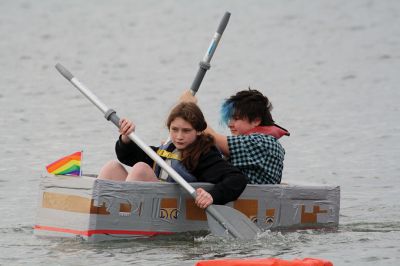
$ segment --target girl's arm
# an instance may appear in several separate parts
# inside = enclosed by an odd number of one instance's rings
[[[132,166],[138,162],[144,162],[151,166],[153,165],[153,161],[142,149],[129,139],[128,135],[133,132],[134,132],[135,128],[135,124],[131,121],[125,118],[121,118],[119,123],[120,129],[120,135],[119,139],[116,144],[115,148],[118,160],[122,163],[128,166]],[[150,147],[154,150],[157,149],[154,147]]]
[[[210,152],[201,156],[197,168],[193,171],[193,175],[197,177],[200,182],[207,182],[215,184],[215,185],[212,189],[208,191],[212,196],[214,204],[225,204],[238,198],[246,187],[247,183],[247,177],[238,169],[223,159],[217,149],[213,148]]]
[[[128,166],[132,166],[138,162],[144,162],[151,166],[153,165],[153,160],[138,146],[133,142],[131,141],[127,143],[125,143],[122,139],[123,135],[120,135],[120,136],[117,142],[116,141],[115,149],[118,160],[122,163]],[[151,147],[154,151],[155,147]]]

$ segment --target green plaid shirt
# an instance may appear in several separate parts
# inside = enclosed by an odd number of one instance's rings
[[[227,137],[230,154],[229,160],[232,164],[240,169],[248,178],[248,184],[279,184],[281,181],[285,151],[277,139],[269,135],[259,134],[249,134],[251,135],[229,136]]]

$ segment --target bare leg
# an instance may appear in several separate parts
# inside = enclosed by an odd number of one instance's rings
[[[152,168],[147,164],[142,162],[137,162],[132,168],[126,179],[126,181],[130,182],[135,181],[143,181],[154,182],[158,182],[159,180],[155,175],[155,174]]]
[[[118,181],[125,181],[128,175],[128,173],[124,167],[117,161],[113,160],[106,163],[101,169],[98,176],[99,179],[104,179]]]

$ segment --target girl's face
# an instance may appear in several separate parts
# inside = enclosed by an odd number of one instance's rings
[[[258,119],[257,119],[252,122],[248,122],[250,121],[246,118],[242,118],[232,117],[229,121],[228,126],[230,130],[232,135],[236,136],[238,135],[242,135],[248,131],[252,129],[260,124],[260,120]]]
[[[179,117],[177,117],[171,122],[169,130],[171,139],[175,146],[178,150],[183,150],[195,141],[198,135],[198,132],[194,129],[190,123],[183,119]]]

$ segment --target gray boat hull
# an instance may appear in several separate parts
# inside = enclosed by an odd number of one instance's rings
[[[36,223],[34,229],[35,234],[39,236],[81,238],[91,241],[97,241],[165,235],[187,232],[209,232],[206,214],[203,210],[196,207],[191,196],[182,189],[179,185],[170,183],[138,182],[129,183],[101,180],[87,176],[77,177],[48,175],[42,177],[40,189]],[[263,230],[336,229],[339,222],[340,196],[340,186],[305,186],[283,185],[248,185],[238,200],[226,204],[245,214]],[[206,189],[213,185],[204,183],[191,183],[195,187],[202,187]]]

